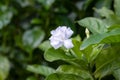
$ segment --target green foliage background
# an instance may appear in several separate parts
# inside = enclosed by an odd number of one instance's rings
[[[63,64],[67,64],[67,63],[60,60],[52,62],[49,62],[44,59],[43,54],[45,50],[49,48],[48,43],[43,41],[47,41],[50,36],[50,31],[55,28],[62,25],[69,26],[74,31],[74,35],[72,36],[76,36],[78,33],[81,37],[83,41],[85,35],[84,31],[85,29],[77,24],[77,21],[86,17],[95,17],[104,19],[104,17],[108,17],[109,18],[109,15],[105,13],[108,11],[109,14],[114,14],[111,11],[103,9],[106,12],[101,14],[100,8],[105,7],[109,9],[114,10],[113,6],[114,6],[113,2],[115,1],[113,0],[1,0],[0,3],[0,80],[44,80],[45,76],[44,75],[47,75],[54,71],[59,65]],[[119,19],[115,17],[115,21],[111,21],[110,25],[115,23],[119,23]],[[110,75],[109,77],[104,77],[106,78],[102,80],[107,80],[107,79],[112,77],[113,78],[114,77]],[[39,68],[42,68],[43,71],[38,72]],[[100,32],[104,32],[106,30],[104,29],[100,29],[104,31],[100,31]],[[29,65],[33,65],[33,63],[36,70],[34,70],[33,66]],[[49,72],[44,72],[47,68]],[[116,12],[117,15],[119,15],[119,12]],[[47,45],[46,46],[42,45],[43,43]],[[46,66],[50,66],[51,68],[47,67],[43,67]],[[93,33],[98,33],[96,32],[95,32],[93,29]],[[38,64],[42,66],[38,66],[35,64]],[[68,75],[64,75],[66,76],[64,77],[70,76]],[[57,74],[55,75],[61,75],[59,74],[55,73]],[[67,67],[65,66],[60,66],[63,67]],[[83,23],[85,23],[84,21],[83,19]],[[26,69],[27,67],[28,65],[28,69]],[[38,75],[40,74],[44,74],[42,75]],[[108,19],[111,20],[113,20],[112,19]],[[62,76],[64,76],[63,73]],[[73,76],[74,75],[70,75],[71,76]],[[114,8],[117,9],[119,8]],[[115,10],[118,11],[120,10]]]

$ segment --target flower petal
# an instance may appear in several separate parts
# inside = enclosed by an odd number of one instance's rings
[[[68,40],[64,40],[64,47],[68,49],[73,48],[71,47],[75,47],[74,46],[71,39],[66,39]]]
[[[50,44],[56,49],[62,46],[63,45],[63,41],[56,37],[52,36],[48,39],[50,40]]]
[[[65,39],[66,35],[65,37],[65,30],[64,32],[65,28],[61,27],[58,27],[56,30],[52,30],[51,32],[52,36],[57,37],[59,38],[57,39]]]
[[[69,28],[67,28],[66,31],[66,37],[69,38],[70,38],[73,33],[73,31]]]
[[[63,45],[64,44],[58,41],[50,41],[50,43],[52,46],[53,47],[55,48],[53,49],[57,49]]]

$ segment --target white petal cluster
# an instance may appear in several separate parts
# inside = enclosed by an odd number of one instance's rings
[[[73,31],[69,28],[68,28],[65,26],[60,26],[56,29],[51,31],[51,35],[53,35],[48,39],[50,40],[50,44],[56,49],[57,49],[62,46],[63,46],[68,49],[72,48],[73,46],[72,41],[73,40],[69,39],[73,33]]]

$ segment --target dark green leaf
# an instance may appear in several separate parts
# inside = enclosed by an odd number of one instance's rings
[[[86,10],[90,5],[93,1],[94,0],[86,0],[84,4],[84,9]]]
[[[73,31],[75,28],[75,26],[73,22],[66,16],[57,16],[55,20],[55,24],[56,23],[60,25],[64,25],[70,27]]]
[[[116,73],[115,70],[116,71],[118,69],[120,69],[120,62],[119,64],[120,60],[120,59],[119,55],[120,57],[119,45],[115,45],[104,49],[103,50],[96,60],[96,69],[95,73],[94,73],[96,78],[99,78],[97,77],[101,78],[107,75],[111,74],[113,73],[112,72],[115,72],[114,75],[114,77],[115,75],[117,79],[118,77],[117,76],[120,74],[116,75],[117,71]]]

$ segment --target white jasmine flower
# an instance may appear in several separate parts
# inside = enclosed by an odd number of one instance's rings
[[[63,46],[68,49],[73,47],[72,40],[68,38],[70,38],[72,36],[73,32],[70,28],[68,28],[65,26],[60,26],[56,29],[51,31],[51,35],[53,35],[48,39],[50,40],[50,44],[56,49],[57,49],[62,46]]]

